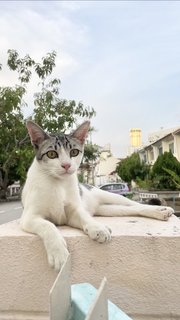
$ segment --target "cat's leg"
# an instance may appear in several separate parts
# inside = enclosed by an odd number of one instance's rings
[[[93,202],[93,198],[95,198],[99,204],[111,204],[127,206],[133,206],[138,204],[137,202],[127,198],[121,195],[111,193],[107,191],[96,188],[93,188],[90,192],[90,194]]]
[[[75,208],[69,208],[69,210],[66,206],[66,214],[68,211],[68,225],[82,230],[92,239],[98,241],[99,243],[108,242],[111,240],[111,230],[109,227],[105,226],[94,219],[85,209],[81,207]]]
[[[140,216],[152,218],[162,220],[168,220],[169,216],[171,216],[174,212],[173,208],[162,206],[156,206],[141,204],[120,195],[113,194],[109,192],[95,188],[93,188],[91,193],[91,197],[96,199],[98,204],[95,209],[95,215],[106,216]]]
[[[174,213],[173,209],[169,207],[157,206],[146,205],[140,204],[136,204],[132,206],[111,205],[99,205],[96,209],[95,215],[100,216],[110,216],[114,217],[115,216],[119,217],[124,216],[139,216],[151,218],[161,220],[168,220],[169,217]]]
[[[62,265],[66,260],[69,254],[67,249],[65,240],[64,240],[59,231],[54,224],[37,215],[28,214],[26,211],[26,215],[22,215],[22,217],[20,223],[23,230],[32,233],[39,235],[40,237],[43,241],[47,254],[49,265],[59,271]]]

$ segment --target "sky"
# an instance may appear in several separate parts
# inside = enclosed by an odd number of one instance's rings
[[[92,106],[96,112],[96,117],[92,119],[92,125],[96,130],[92,135],[93,143],[103,146],[110,142],[113,155],[117,157],[126,157],[130,143],[130,137],[129,132],[131,128],[140,128],[142,132],[142,140],[144,144],[148,144],[148,135],[152,132],[180,125],[180,1],[174,1],[0,1],[0,61],[3,65],[3,69],[0,73],[0,86],[15,84],[16,76],[5,67],[7,59],[7,49],[16,49],[21,56],[28,54],[37,61],[54,49],[57,53],[56,66],[54,75],[61,79],[61,88],[60,93],[61,97],[66,99],[80,101],[86,106]],[[31,114],[33,108],[30,97],[35,89],[32,82],[29,88],[29,104],[25,112],[27,116]]]

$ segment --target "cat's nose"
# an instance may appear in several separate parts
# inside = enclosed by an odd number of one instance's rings
[[[66,171],[70,168],[71,164],[67,163],[63,163],[62,165],[61,163],[61,167],[65,169]]]

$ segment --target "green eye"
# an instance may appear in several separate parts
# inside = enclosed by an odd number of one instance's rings
[[[79,154],[79,150],[77,149],[72,149],[70,152],[70,157],[75,157]]]
[[[49,151],[45,154],[49,157],[47,158],[53,159],[58,158],[58,153],[57,155],[56,151],[50,150],[52,151]]]

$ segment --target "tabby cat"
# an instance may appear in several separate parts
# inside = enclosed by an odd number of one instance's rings
[[[22,194],[23,212],[20,223],[23,230],[39,235],[43,242],[46,249],[49,265],[60,271],[61,266],[65,261],[68,255],[67,246],[59,230],[56,226],[65,225],[81,229],[92,239],[101,243],[111,241],[111,231],[109,227],[105,226],[92,217],[93,215],[102,216],[142,216],[162,220],[166,220],[173,214],[173,209],[169,207],[143,205],[119,195],[112,194],[94,187],[89,187],[79,184],[77,176],[77,171],[82,160],[85,140],[89,130],[90,122],[86,121],[70,134],[49,134],[32,121],[28,121],[27,126],[28,132],[35,150],[36,156],[28,172],[26,182]]]

